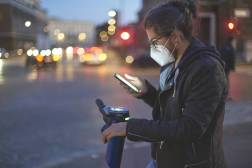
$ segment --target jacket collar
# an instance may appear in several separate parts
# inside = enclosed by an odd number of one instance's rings
[[[223,61],[222,61],[219,53],[215,47],[205,45],[205,44],[198,39],[196,38],[192,38],[192,39],[189,46],[186,50],[179,64],[178,65],[179,70],[180,68],[180,72],[182,71],[194,61],[200,57],[201,55],[213,57],[217,60],[224,66],[224,65]]]

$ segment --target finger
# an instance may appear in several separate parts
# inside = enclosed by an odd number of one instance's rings
[[[138,93],[133,93],[131,94],[135,97],[139,97],[141,95]]]
[[[134,92],[134,90],[130,88],[128,88],[128,91],[133,94]]]
[[[105,144],[106,142],[106,138],[102,135],[101,137],[101,141]]]
[[[110,129],[111,126],[109,128],[105,129],[102,133],[103,136],[106,137],[110,134],[111,130],[111,127]]]
[[[112,132],[106,136],[104,136],[104,143],[107,143],[111,138],[112,136],[113,138],[113,133]]]
[[[138,80],[138,77],[136,77],[126,74],[124,74],[125,78],[127,78],[129,80]]]
[[[113,129],[114,131],[114,124],[111,124],[109,127],[102,132],[102,135],[106,137],[110,134],[114,132]]]
[[[102,134],[102,139],[103,143],[106,143],[107,141],[107,137],[110,133],[103,131]]]
[[[112,138],[116,136],[116,134],[112,133],[110,134],[106,137],[107,141],[111,140]]]

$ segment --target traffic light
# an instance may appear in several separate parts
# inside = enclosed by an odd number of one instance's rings
[[[120,44],[120,45],[124,46],[128,46],[133,44],[135,37],[134,39],[135,34],[134,36],[135,32],[134,34],[134,28],[129,26],[124,26],[126,27],[122,27],[118,28],[118,33],[117,31],[116,37],[118,40]]]
[[[231,31],[233,31],[235,28],[235,23],[233,21],[229,21],[227,25],[228,26],[228,30]]]
[[[127,31],[123,31],[122,33],[121,31],[120,38],[125,41],[130,39],[131,37],[130,33]]]
[[[228,33],[236,33],[238,30],[238,24],[237,20],[233,19],[231,19],[227,20],[227,22],[225,23],[225,27],[227,28],[225,28]]]

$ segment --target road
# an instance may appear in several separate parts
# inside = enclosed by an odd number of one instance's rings
[[[131,112],[131,116],[141,118],[151,118],[150,112],[152,110],[144,103],[131,97],[124,91],[113,77],[113,72],[134,74],[146,78],[156,85],[158,80],[158,69],[133,69],[126,66],[120,66],[119,62],[111,61],[107,65],[97,66],[83,66],[75,62],[64,62],[60,64],[55,68],[39,69],[40,70],[32,69],[27,70],[24,66],[24,59],[20,59],[0,60],[0,168],[53,168],[76,167],[104,167],[104,152],[106,146],[101,143],[100,136],[100,129],[103,124],[102,118],[98,112],[94,102],[97,97],[102,98],[107,104],[117,106],[124,106],[129,108]],[[251,67],[244,67],[249,70],[245,70],[241,68],[235,73],[231,74],[230,96],[234,100],[227,103],[227,112],[225,120],[225,147],[227,159],[230,167],[248,166],[252,164],[248,154],[252,154],[252,137],[251,132],[252,124],[252,102],[252,75],[249,73]],[[127,141],[126,146],[123,163],[123,167],[144,167],[149,158],[149,151],[148,144],[144,143],[133,143]],[[139,159],[134,157],[132,154],[139,156]]]

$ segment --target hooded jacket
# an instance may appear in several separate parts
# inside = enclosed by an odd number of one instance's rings
[[[152,156],[157,162],[158,168],[222,168],[226,167],[225,163],[222,140],[223,122],[225,107],[225,101],[227,94],[227,84],[224,69],[224,63],[222,62],[218,52],[213,48],[207,46],[198,40],[193,38],[183,56],[179,64],[166,79],[167,83],[167,87],[164,91],[156,90],[147,80],[146,82],[148,89],[147,93],[140,98],[153,108],[152,115],[154,120],[140,119],[130,119],[127,124],[127,139],[134,141],[146,141],[152,143]]]

